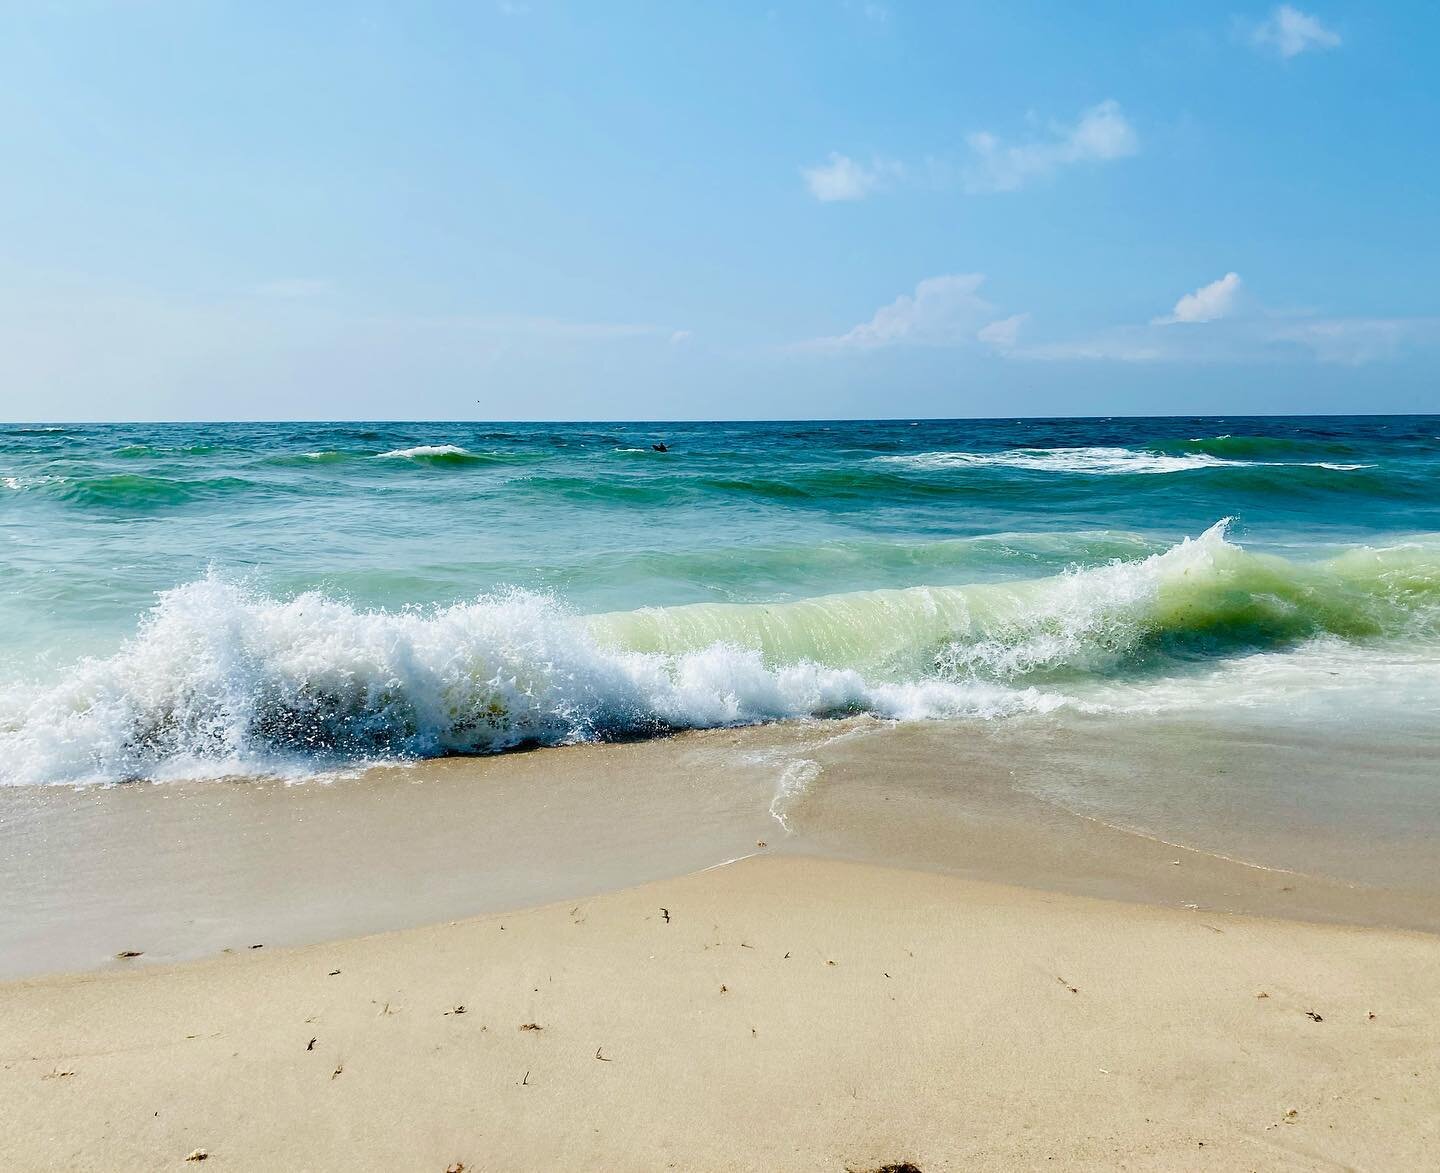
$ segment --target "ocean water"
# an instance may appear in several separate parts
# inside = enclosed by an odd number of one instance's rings
[[[358,764],[662,735],[681,729],[868,714],[886,721],[996,722],[1054,713],[1173,718],[1366,730],[1412,746],[1428,741],[1440,702],[1440,417],[1237,418],[568,425],[449,423],[0,426],[0,784],[25,785],[272,774],[294,777]]]

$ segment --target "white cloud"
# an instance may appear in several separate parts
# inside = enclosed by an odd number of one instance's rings
[[[1170,315],[1154,319],[1151,324],[1162,325],[1182,323],[1202,323],[1214,321],[1231,315],[1235,309],[1242,285],[1242,281],[1238,274],[1232,271],[1226,273],[1223,277],[1182,296],[1176,303]]]
[[[993,312],[993,307],[977,294],[985,275],[972,273],[936,276],[919,281],[913,294],[904,294],[877,310],[869,321],[859,324],[844,334],[815,340],[804,345],[809,348],[870,350],[898,345],[939,346],[957,346],[973,341],[977,329]]]
[[[1285,60],[1311,50],[1320,50],[1338,47],[1342,42],[1340,35],[1328,28],[1315,16],[1301,11],[1287,4],[1277,6],[1268,19],[1251,30],[1251,41],[1257,47],[1274,50]]]
[[[1024,313],[1019,313],[1006,318],[993,321],[979,329],[976,334],[976,339],[1003,353],[1011,352],[1018,343],[1020,331],[1030,316]]]
[[[803,169],[802,174],[812,195],[821,202],[859,201],[884,184],[887,179],[899,173],[899,165],[879,159],[868,167],[843,154],[831,151],[827,163]]]
[[[1007,144],[994,134],[984,131],[972,133],[967,139],[973,158],[964,173],[965,186],[971,191],[1014,191],[1034,180],[1046,178],[1066,166],[1084,162],[1108,161],[1133,155],[1139,151],[1138,136],[1116,102],[1109,99],[1084,111],[1074,125],[1052,124],[1047,138],[1020,144]]]

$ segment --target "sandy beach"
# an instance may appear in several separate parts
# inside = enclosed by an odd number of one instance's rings
[[[203,1151],[206,1169],[874,1169],[908,1162],[921,1170],[996,1168],[1304,1169],[1425,1167],[1440,1140],[1440,941],[1428,935],[1121,903],[839,861],[763,856],[590,899],[322,945],[239,949],[207,961],[15,982],[4,987],[0,1079],[11,1125],[0,1133],[0,1165],[13,1169],[175,1169]]]
[[[1432,194],[1440,181],[1440,5],[1258,0],[1230,5],[811,3],[621,5],[538,0],[268,4],[1,2],[0,244],[0,1173],[1008,1173],[1013,1170],[1440,1173],[1440,242]]]

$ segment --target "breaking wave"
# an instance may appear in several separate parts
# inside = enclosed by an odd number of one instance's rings
[[[1349,471],[1370,466],[1319,461],[1291,461],[1235,459],[1235,453],[1257,454],[1261,449],[1214,449],[1215,442],[1192,441],[1180,452],[1156,452],[1115,447],[1078,447],[1035,449],[1015,449],[998,452],[932,452],[874,457],[874,462],[927,471],[980,467],[997,467],[1031,471],[1108,475],[1165,474],[1209,468],[1258,465],[1325,468],[1337,471]]]
[[[1312,641],[1435,640],[1440,634],[1440,545],[1419,541],[1382,549],[1356,548],[1323,562],[1299,563],[1246,551],[1228,540],[1223,522],[1158,554],[1044,578],[963,586],[857,592],[780,604],[704,604],[580,617],[547,596],[513,591],[437,609],[364,610],[314,592],[280,600],[213,576],[164,592],[131,640],[111,657],[81,661],[49,685],[30,684],[0,695],[0,781],[18,784],[313,771],[317,764],[496,752],[522,746],[649,736],[680,729],[867,713],[887,718],[998,717],[1053,709],[1084,695],[1084,683]]]

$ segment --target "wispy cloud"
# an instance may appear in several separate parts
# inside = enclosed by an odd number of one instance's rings
[[[1171,314],[1153,319],[1152,325],[1164,325],[1182,323],[1204,323],[1230,316],[1235,310],[1242,286],[1242,280],[1234,271],[1226,273],[1223,277],[1179,298]]]
[[[1129,363],[1228,364],[1306,361],[1352,366],[1399,359],[1412,350],[1440,345],[1440,318],[1322,318],[1294,319],[1262,317],[1212,323],[1200,331],[1177,331],[1154,325],[1117,327],[1085,337],[1017,347],[1003,352],[1012,358],[1041,361],[1097,361]]]
[[[1042,361],[1104,361],[1128,363],[1255,363],[1305,360],[1355,366],[1399,358],[1410,348],[1440,345],[1440,317],[1342,317],[1274,312],[1260,307],[1241,313],[1242,278],[1232,271],[1221,278],[1179,298],[1172,312],[1143,324],[1119,325],[1087,336],[1020,345],[1017,339],[995,348],[1008,357]]]
[[[1340,35],[1323,24],[1317,16],[1306,13],[1288,4],[1283,4],[1274,9],[1269,18],[1250,29],[1250,41],[1255,47],[1278,53],[1283,59],[1289,59],[1308,51],[1332,49],[1341,45],[1342,39]]]
[[[1268,325],[1268,338],[1272,343],[1292,345],[1308,352],[1320,362],[1355,366],[1396,358],[1406,347],[1440,343],[1440,318],[1320,318],[1273,322]]]
[[[1030,317],[1027,313],[1019,313],[990,323],[980,328],[976,334],[977,340],[1002,353],[1008,353],[1014,350],[1018,344],[1020,332]]]
[[[876,160],[868,166],[838,152],[831,152],[826,163],[802,169],[802,174],[812,195],[821,202],[858,201],[880,188],[889,180],[898,177],[901,171],[900,165],[884,160]]]
[[[877,309],[870,319],[839,335],[814,339],[800,345],[805,349],[864,351],[896,346],[954,346],[974,341],[976,331],[994,312],[993,307],[977,292],[985,279],[982,273],[939,275],[921,280],[912,294],[902,294],[890,303]]]
[[[1044,136],[1025,143],[1007,143],[989,131],[976,131],[966,138],[972,157],[964,172],[965,187],[972,192],[1018,190],[1033,181],[1047,178],[1065,167],[1079,163],[1108,161],[1134,155],[1139,152],[1139,137],[1116,101],[1107,100],[1084,111],[1074,124],[1051,124]]]
[[[966,135],[964,152],[958,157],[928,157],[917,166],[879,157],[866,164],[840,152],[832,152],[825,163],[805,168],[801,172],[812,195],[823,202],[857,201],[886,188],[914,181],[928,187],[960,187],[969,194],[1015,191],[1073,165],[1111,161],[1138,154],[1140,137],[1115,100],[1106,100],[1081,112],[1074,122],[1051,122],[1027,141],[1009,142],[989,130],[979,130]]]

